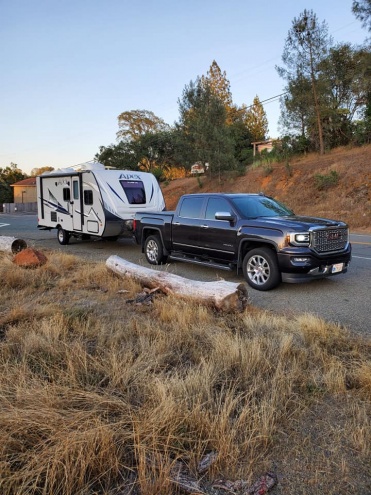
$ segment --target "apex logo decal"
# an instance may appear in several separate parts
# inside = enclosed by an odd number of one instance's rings
[[[120,173],[119,179],[134,180],[140,180],[140,176],[137,174],[126,174],[122,173],[121,175]]]

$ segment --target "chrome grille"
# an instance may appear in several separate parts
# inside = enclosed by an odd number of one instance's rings
[[[345,248],[348,242],[348,228],[340,228],[336,229],[316,230],[312,232],[312,248],[319,253],[340,251]]]

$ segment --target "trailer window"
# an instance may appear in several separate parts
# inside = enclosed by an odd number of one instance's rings
[[[68,188],[63,188],[63,200],[66,201],[70,201],[71,196],[70,193],[70,189]]]
[[[79,184],[77,180],[74,180],[73,183],[73,196],[75,200],[79,199]]]
[[[84,190],[84,204],[87,205],[92,205],[93,203],[93,191],[91,190]]]
[[[127,197],[129,204],[146,204],[146,198],[144,186],[142,181],[126,180],[120,180],[120,183]]]

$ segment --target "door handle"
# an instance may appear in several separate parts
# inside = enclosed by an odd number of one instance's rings
[[[180,222],[173,222],[173,225],[175,225],[179,226],[180,224]]]
[[[208,225],[201,225],[201,228],[206,229],[210,228],[209,227]]]

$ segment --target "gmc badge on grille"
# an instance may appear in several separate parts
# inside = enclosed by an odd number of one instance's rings
[[[339,237],[339,232],[328,232],[327,239],[330,240],[338,240],[340,236]]]

